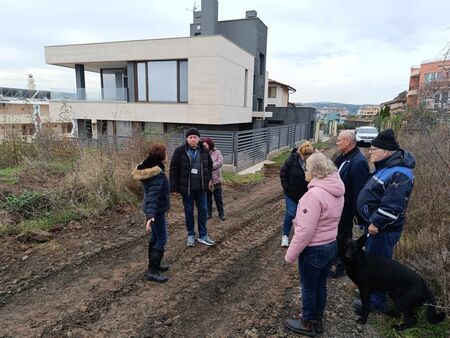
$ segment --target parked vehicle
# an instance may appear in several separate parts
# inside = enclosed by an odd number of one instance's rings
[[[370,144],[371,141],[376,138],[378,134],[378,130],[374,127],[360,127],[355,130],[356,135],[356,139],[359,145],[360,144]]]

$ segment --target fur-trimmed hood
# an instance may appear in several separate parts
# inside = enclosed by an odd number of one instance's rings
[[[139,165],[133,170],[132,174],[134,179],[138,181],[141,181],[152,178],[163,172],[161,168],[159,166],[155,166],[150,168],[140,169],[138,169]]]

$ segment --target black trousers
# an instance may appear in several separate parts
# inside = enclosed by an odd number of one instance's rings
[[[344,248],[345,242],[348,239],[352,239],[353,235],[353,219],[349,219],[351,220],[341,220],[338,226],[337,242],[338,244],[338,253],[337,257],[339,258]]]
[[[222,193],[222,187],[221,183],[216,183],[218,184],[214,184],[214,191],[212,192],[208,189],[207,196],[207,203],[208,215],[212,215],[212,195],[214,195],[214,198],[217,210],[219,214],[219,216],[224,216],[224,209]]]

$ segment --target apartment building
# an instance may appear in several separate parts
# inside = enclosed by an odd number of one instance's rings
[[[411,67],[410,75],[409,88],[407,95],[407,108],[413,108],[422,105],[428,109],[440,111],[446,111],[450,110],[449,91],[450,93],[450,60],[444,60],[433,60],[423,61],[420,66]]]
[[[46,64],[74,68],[76,88],[71,91],[53,92],[49,105],[50,117],[60,114],[61,98],[69,99],[73,118],[77,124],[79,132],[89,136],[131,136],[134,130],[142,130],[146,132],[166,132],[189,126],[196,126],[203,129],[240,130],[259,125],[269,113],[264,112],[265,60],[267,41],[267,28],[254,11],[247,11],[245,19],[218,21],[218,0],[201,0],[201,11],[194,12],[194,22],[191,26],[191,34],[187,37],[51,46],[45,47]],[[94,92],[85,86],[85,71],[98,73],[101,81],[101,91]]]
[[[24,139],[29,139],[34,136],[37,131],[44,129],[48,129],[57,134],[65,134],[70,133],[72,125],[64,122],[59,118],[52,120],[49,113],[49,104],[50,92],[41,90],[0,87],[0,140],[20,137]]]
[[[380,106],[376,105],[366,105],[368,106],[363,106],[358,110],[357,115],[357,116],[361,118],[372,119],[378,114],[380,110]]]

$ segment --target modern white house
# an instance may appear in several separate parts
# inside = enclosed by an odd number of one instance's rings
[[[50,118],[60,116],[61,105],[69,99],[73,119],[77,122],[79,132],[90,136],[131,136],[136,129],[153,132],[165,132],[188,126],[196,126],[203,129],[240,130],[260,125],[272,113],[264,111],[265,58],[267,35],[267,28],[257,16],[255,11],[247,12],[246,19],[217,21],[217,0],[202,0],[202,12],[194,12],[194,22],[191,26],[191,36],[187,37],[51,46],[45,47],[45,59],[47,64],[75,69],[76,84],[73,90],[53,93],[49,105]],[[85,71],[98,73],[101,81],[101,90],[94,93],[85,85]],[[239,34],[246,27],[253,27],[257,29]]]

